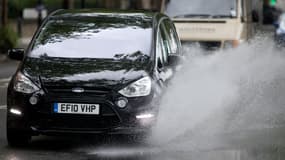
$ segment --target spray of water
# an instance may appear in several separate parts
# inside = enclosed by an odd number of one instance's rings
[[[257,38],[250,43],[244,44],[238,48],[220,51],[206,56],[203,51],[199,49],[185,46],[185,52],[188,58],[183,68],[175,77],[169,87],[167,92],[163,98],[157,123],[149,140],[150,146],[127,146],[111,147],[105,146],[95,149],[91,149],[89,153],[99,155],[101,154],[109,156],[132,155],[154,154],[154,152],[158,154],[166,152],[169,153],[183,150],[190,151],[196,151],[200,149],[211,149],[221,146],[224,142],[223,134],[238,132],[242,130],[258,129],[274,127],[285,124],[285,114],[284,110],[285,102],[285,55],[281,51],[274,48],[274,44],[271,39]]]
[[[285,56],[282,52],[275,49],[272,40],[268,39],[257,38],[249,44],[245,44],[236,49],[220,51],[214,54],[205,56],[201,54],[201,50],[186,48],[186,52],[189,58],[183,70],[174,79],[162,102],[159,119],[153,134],[151,141],[158,144],[173,143],[177,145],[177,141],[186,143],[196,138],[197,142],[197,135],[207,137],[224,132],[232,132],[256,128],[271,127],[284,123],[284,108],[285,100],[283,96],[285,93]]]

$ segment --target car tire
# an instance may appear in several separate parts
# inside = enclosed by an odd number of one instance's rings
[[[16,131],[11,129],[7,129],[7,137],[8,145],[12,147],[19,147],[27,145],[31,140],[32,136],[31,135],[20,131]]]

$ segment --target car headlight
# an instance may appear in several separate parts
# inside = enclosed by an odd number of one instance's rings
[[[23,74],[19,72],[16,76],[16,78],[14,84],[14,90],[18,92],[29,94],[33,93],[40,90],[38,86],[37,86],[29,79],[24,75]]]
[[[118,92],[124,96],[129,97],[137,97],[146,96],[150,94],[151,90],[151,78],[149,77],[146,77],[142,78],[133,83],[121,90]]]

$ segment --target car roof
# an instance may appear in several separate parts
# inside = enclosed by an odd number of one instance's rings
[[[133,19],[131,20],[136,19],[138,20],[152,23],[152,26],[155,28],[162,17],[168,17],[158,12],[154,12],[138,10],[127,10],[129,11],[122,10],[118,10],[98,9],[71,9],[65,10],[67,9],[62,9],[54,12],[49,16],[50,18],[54,19],[69,18],[67,19],[78,18],[83,18],[81,19],[88,18],[114,18]]]

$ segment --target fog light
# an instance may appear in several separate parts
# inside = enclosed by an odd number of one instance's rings
[[[155,115],[149,113],[147,114],[141,114],[136,116],[137,119],[147,119],[155,117],[153,116]]]
[[[20,110],[11,108],[10,111],[10,113],[17,115],[20,115],[18,116],[22,115],[22,112]]]
[[[129,101],[125,98],[120,98],[116,101],[116,105],[121,108],[125,108],[127,106],[128,102]]]
[[[36,105],[37,104],[39,99],[38,98],[37,96],[33,96],[31,97],[30,97],[29,101],[32,105]]]
[[[136,115],[136,117],[138,121],[140,124],[141,125],[145,127],[149,126],[149,127],[153,125],[155,121],[155,115],[150,113],[146,113],[142,114]]]

